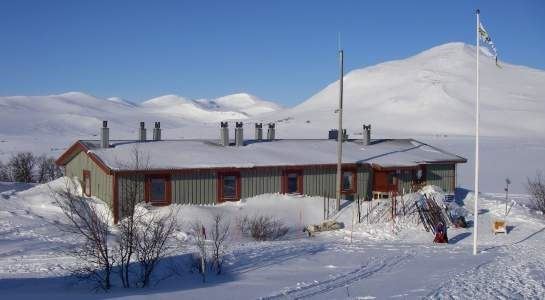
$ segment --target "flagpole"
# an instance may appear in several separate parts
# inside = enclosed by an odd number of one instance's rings
[[[338,212],[340,210],[340,206],[342,173],[342,144],[344,136],[342,128],[343,101],[343,78],[344,70],[343,65],[344,63],[343,50],[339,48],[339,69],[340,73],[339,84],[339,96],[338,119],[337,146],[337,153],[338,157],[337,162],[336,187],[336,208]]]
[[[477,41],[476,54],[476,81],[477,85],[476,100],[476,113],[475,122],[476,120],[475,128],[476,132],[475,153],[475,185],[474,189],[475,194],[474,201],[474,223],[473,246],[473,255],[477,255],[477,248],[478,226],[478,208],[479,186],[479,117],[480,119],[479,110],[479,63],[480,41],[479,29],[480,23],[480,11],[478,8],[476,11],[476,17],[477,21],[476,26],[476,37]]]

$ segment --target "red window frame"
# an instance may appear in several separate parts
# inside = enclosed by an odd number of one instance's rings
[[[145,201],[154,205],[160,206],[167,205],[171,204],[171,179],[170,175],[166,174],[153,174],[151,175],[146,175],[145,180]],[[163,179],[165,182],[165,195],[164,199],[160,200],[151,200],[151,183],[152,179]]]
[[[288,175],[293,173],[297,174],[297,192],[294,194],[303,194],[303,170],[301,169],[287,169],[282,171],[282,193],[287,195],[288,191]]]
[[[352,185],[351,189],[344,189],[342,182],[341,183],[341,189],[342,189],[341,193],[344,194],[353,194],[357,193],[357,169],[355,168],[344,168],[342,169],[342,173],[341,180],[345,179],[344,178],[344,172],[352,172]]]
[[[217,201],[220,203],[227,201],[239,201],[241,197],[241,179],[240,172],[232,171],[230,172],[219,172],[217,178]],[[235,190],[235,197],[224,197],[223,193],[224,189],[224,178],[228,176],[234,176],[236,181]]]
[[[92,193],[92,188],[91,175],[89,170],[83,170],[82,175],[82,191],[85,196],[90,197]],[[87,184],[88,181],[88,183],[89,189],[88,194],[86,190]]]

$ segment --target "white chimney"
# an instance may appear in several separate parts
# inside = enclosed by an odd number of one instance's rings
[[[275,138],[275,123],[270,123],[268,124],[267,139],[270,140],[274,140]]]
[[[101,143],[101,148],[109,148],[109,134],[108,121],[103,121],[102,126],[100,133]]]
[[[369,145],[371,141],[371,125],[365,125],[364,123],[363,128],[363,145]]]
[[[263,139],[263,134],[262,123],[256,123],[255,126],[255,140],[260,141]]]
[[[160,122],[155,122],[153,132],[153,140],[156,141],[161,141],[161,133]]]
[[[144,122],[140,122],[140,126],[138,136],[138,140],[141,142],[146,142],[146,131],[145,124]]]
[[[222,146],[229,146],[229,137],[228,122],[221,122],[220,127],[220,142]]]
[[[243,123],[241,122],[236,122],[235,133],[235,144],[237,147],[242,146],[244,145],[243,132]]]

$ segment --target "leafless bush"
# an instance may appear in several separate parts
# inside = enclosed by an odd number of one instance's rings
[[[76,195],[77,184],[71,180],[67,180],[64,187],[59,189],[51,189],[52,196],[57,206],[60,207],[68,223],[58,223],[59,228],[67,232],[75,234],[84,240],[82,245],[66,251],[78,260],[78,267],[73,268],[72,273],[79,278],[90,280],[96,283],[96,287],[105,290],[111,289],[111,273],[115,262],[108,241],[111,235],[109,224],[111,220],[110,214],[97,208],[84,198]]]
[[[7,166],[0,161],[0,181],[9,181],[9,178]]]
[[[248,234],[254,239],[259,241],[274,240],[278,239],[287,234],[289,228],[281,221],[271,216],[259,215],[251,217],[246,216],[239,220],[238,224],[239,228],[243,234]]]
[[[55,163],[55,161],[53,158],[43,155],[36,158],[36,176],[35,180],[39,183],[45,183],[61,177],[63,176],[62,171]]]
[[[158,214],[151,213],[140,219],[137,230],[135,243],[136,247],[136,256],[140,266],[140,283],[143,288],[149,286],[151,276],[159,261],[167,255],[167,242],[172,236],[176,227],[176,220],[174,211],[171,210],[167,215],[162,216]]]
[[[199,221],[197,221],[191,225],[191,232],[194,238],[194,243],[197,248],[198,252],[199,267],[199,271],[202,277],[203,282],[207,281],[206,280],[206,269],[208,257],[207,253],[208,253],[207,249],[206,240],[206,231],[204,225]]]
[[[541,212],[545,213],[545,181],[542,172],[538,172],[534,178],[527,178],[527,189],[529,193],[532,197],[533,202],[537,210],[541,211]]]
[[[143,210],[137,210],[137,205],[143,201],[142,192],[142,184],[137,180],[128,180],[124,187],[124,195],[121,207],[121,219],[118,224],[117,248],[115,252],[119,263],[120,269],[119,273],[123,287],[128,288],[131,286],[130,279],[130,266],[137,251],[136,236],[141,227],[145,227],[143,220],[147,211]],[[137,170],[143,169],[147,167],[147,159],[144,163],[141,158],[143,154],[135,147],[132,152],[132,163],[126,168]]]
[[[16,154],[11,157],[8,163],[8,170],[11,181],[29,183],[33,182],[33,171],[36,161],[32,153],[28,152],[21,152]]]
[[[213,246],[212,253],[212,267],[216,274],[221,274],[223,265],[226,248],[226,243],[229,236],[230,228],[230,224],[223,214],[218,213],[213,216],[213,222],[212,229],[210,233],[210,237],[212,241]]]

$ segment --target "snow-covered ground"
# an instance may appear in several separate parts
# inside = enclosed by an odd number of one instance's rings
[[[472,229],[449,229],[450,245],[433,245],[431,233],[411,225],[394,227],[391,223],[359,224],[352,230],[350,205],[337,217],[348,225],[345,229],[308,238],[301,232],[302,225],[322,221],[322,198],[263,195],[240,202],[215,206],[183,206],[178,209],[185,229],[195,220],[205,220],[219,210],[233,218],[262,212],[279,217],[290,227],[290,234],[280,241],[254,242],[237,233],[232,235],[225,274],[202,284],[199,275],[188,272],[185,263],[192,247],[182,249],[172,255],[162,272],[174,274],[148,289],[124,290],[117,285],[110,293],[92,293],[87,285],[78,283],[68,275],[70,267],[78,263],[62,250],[79,245],[76,237],[58,230],[55,222],[62,220],[60,210],[53,205],[48,186],[11,183],[0,183],[0,290],[2,299],[95,299],[100,298],[157,299],[290,299],[307,298],[330,299],[444,298],[465,299],[509,298],[545,299],[545,218],[531,209],[525,186],[526,178],[541,169],[545,160],[545,71],[502,63],[499,70],[491,58],[482,57],[481,66],[481,190],[488,193],[482,195],[480,218],[480,252],[478,256],[471,255]],[[175,95],[162,96],[139,104],[115,97],[103,99],[77,92],[46,96],[24,96],[0,97],[0,160],[5,161],[15,152],[26,151],[58,157],[75,139],[96,139],[102,119],[109,121],[111,139],[136,139],[139,121],[146,121],[149,131],[153,121],[161,121],[164,139],[204,138],[213,139],[219,136],[219,120],[245,120],[245,137],[253,137],[253,122],[277,122],[276,138],[326,138],[328,130],[336,125],[337,82],[333,82],[315,95],[294,108],[283,109],[275,104],[244,93],[212,99],[188,99]],[[372,138],[414,138],[467,158],[469,163],[459,165],[456,179],[461,191],[473,189],[475,61],[475,48],[461,43],[449,43],[428,50],[409,58],[351,71],[345,77],[345,125],[351,138],[361,137],[361,123],[372,123]],[[504,211],[503,192],[505,178],[511,179],[511,198],[517,202],[507,219],[510,227],[507,235],[492,235],[491,221]],[[460,198],[471,220],[473,201],[470,193]],[[179,272],[171,272],[176,265]]]
[[[207,283],[202,283],[199,275],[188,271],[186,256],[194,250],[190,247],[177,250],[162,267],[163,273],[174,267],[178,270],[148,289],[135,288],[127,290],[117,286],[109,293],[92,293],[86,284],[79,284],[69,276],[69,267],[77,262],[63,253],[62,248],[77,245],[76,237],[59,231],[54,223],[62,220],[60,210],[53,205],[48,186],[1,183],[0,188],[0,290],[4,299],[90,299],[105,298],[128,299],[216,299],[297,299],[301,298],[330,299],[381,299],[396,298],[409,299],[427,297],[440,299],[529,298],[545,298],[545,252],[541,251],[545,240],[545,219],[530,208],[528,196],[519,195],[510,198],[516,202],[507,218],[509,233],[494,235],[491,231],[491,221],[505,214],[504,194],[486,194],[481,198],[479,247],[480,255],[472,256],[472,228],[464,229],[449,228],[449,245],[432,244],[433,235],[413,223],[398,224],[395,230],[391,222],[368,224],[364,221],[352,228],[352,206],[347,205],[336,218],[345,223],[345,228],[339,231],[320,233],[310,239],[300,230],[304,224],[321,222],[323,216],[322,198],[270,194],[216,206],[178,206],[183,231],[195,220],[207,220],[215,213],[220,211],[232,220],[245,215],[265,214],[281,218],[290,228],[288,235],[279,241],[256,242],[244,237],[233,228],[224,275],[210,277]],[[472,219],[473,194],[462,195],[461,209]],[[53,186],[62,184],[58,180]]]

